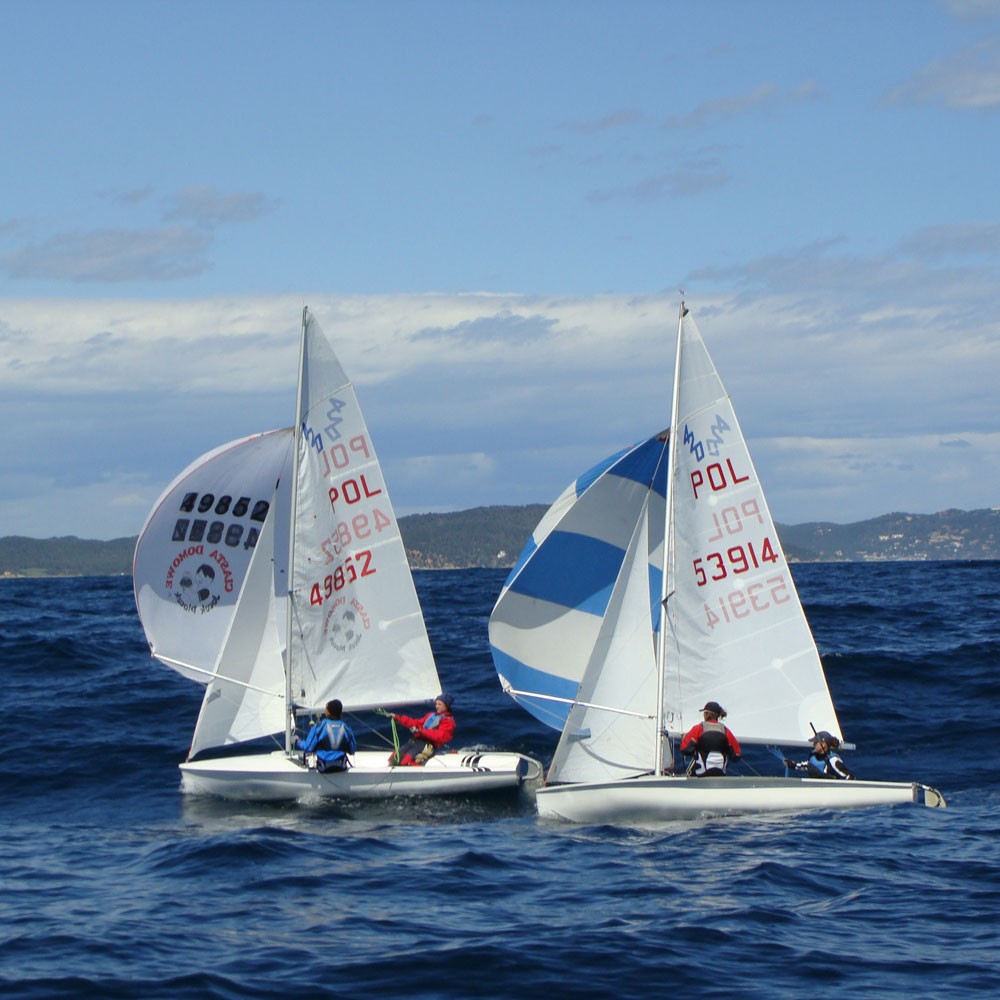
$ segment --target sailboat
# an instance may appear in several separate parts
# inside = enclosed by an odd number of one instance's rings
[[[421,767],[390,767],[388,750],[358,750],[346,771],[318,771],[293,747],[304,717],[320,714],[328,700],[341,700],[345,713],[425,703],[442,689],[400,532],[377,457],[353,387],[313,315],[303,309],[295,427],[244,437],[200,456],[169,485],[155,504],[137,541],[133,571],[136,605],[154,658],[206,686],[187,761],[180,765],[182,791],[239,799],[380,798],[402,795],[468,794],[514,787],[540,775],[541,764],[518,753],[479,751],[439,752]]]
[[[821,779],[791,776],[689,776],[673,749],[711,698],[731,707],[732,727],[742,746],[810,747],[812,733],[825,731],[844,741],[816,646],[734,410],[691,314],[681,303],[676,350],[671,427],[604,460],[572,483],[544,514],[509,575],[489,620],[490,647],[503,689],[524,708],[562,734],[536,799],[539,816],[581,822],[652,822],[731,814],[849,808],[911,802],[942,807],[946,802],[937,790],[916,782]]]

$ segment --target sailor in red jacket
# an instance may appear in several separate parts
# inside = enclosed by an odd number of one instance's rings
[[[412,739],[399,749],[399,758],[395,752],[389,758],[390,765],[413,766],[423,765],[436,751],[450,741],[455,731],[455,720],[452,714],[453,696],[447,693],[441,693],[435,700],[434,710],[417,719],[394,713],[389,716],[411,730]]]
[[[741,748],[735,736],[720,720],[726,717],[726,711],[716,701],[708,701],[702,710],[704,722],[694,725],[682,739],[680,747],[681,754],[694,754],[694,776],[720,776],[725,774],[728,761],[741,757]]]

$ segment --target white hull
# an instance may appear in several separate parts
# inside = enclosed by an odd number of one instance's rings
[[[212,795],[233,800],[293,800],[318,797],[327,798],[378,799],[402,796],[475,794],[515,788],[541,776],[541,766],[536,760],[516,753],[467,751],[446,753],[433,757],[422,767],[391,767],[387,764],[388,752],[362,751],[353,756],[355,766],[346,771],[321,773],[307,768],[280,750],[269,753],[209,759],[181,764],[182,791],[189,794]]]
[[[915,802],[929,806],[943,807],[945,803],[939,792],[918,783],[863,781],[837,781],[820,779],[727,777],[716,778],[663,777],[646,776],[608,782],[555,785],[539,788],[535,796],[540,817],[586,823],[619,823],[687,820],[729,815],[833,809],[847,809]]]

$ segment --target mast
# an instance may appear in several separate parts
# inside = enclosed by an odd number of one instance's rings
[[[673,581],[674,546],[672,537],[675,453],[678,434],[680,371],[683,321],[686,310],[683,298],[680,303],[676,349],[671,418],[669,427],[668,460],[663,539],[663,563],[661,575],[661,618],[657,646],[657,665],[656,738],[653,766],[653,774],[659,774],[663,758],[664,742],[666,738],[664,715],[665,665],[667,621],[667,603],[670,593],[668,589]]]
[[[285,672],[285,704],[286,708],[285,743],[286,754],[292,752],[292,735],[295,724],[294,706],[292,696],[292,647],[293,643],[295,544],[298,492],[297,488],[300,462],[300,445],[302,434],[306,348],[306,333],[308,321],[308,307],[304,307],[302,313],[295,421],[293,427],[293,454],[289,527],[287,593],[286,641],[284,668]]]

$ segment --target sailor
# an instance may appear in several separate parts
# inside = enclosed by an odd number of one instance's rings
[[[680,747],[681,753],[687,755],[695,755],[692,762],[695,776],[723,776],[730,760],[738,760],[741,755],[741,748],[735,736],[721,721],[727,714],[718,702],[708,701],[702,709],[703,721],[693,726],[683,738]]]
[[[356,753],[356,741],[353,731],[342,719],[342,702],[338,699],[333,699],[325,705],[325,716],[314,724],[305,738],[296,741],[295,748],[302,751],[307,755],[314,755],[316,769],[322,772],[346,770],[350,763],[346,755]]]
[[[412,718],[401,714],[389,713],[390,717],[410,729],[412,738],[396,752],[389,756],[389,765],[413,766],[423,765],[436,751],[450,741],[455,731],[455,720],[452,713],[453,697],[450,693],[442,693],[435,699],[434,710],[419,718]]]
[[[790,770],[805,771],[808,777],[847,780],[852,780],[855,776],[846,766],[839,753],[840,741],[827,731],[818,731],[813,738],[813,750],[807,760],[798,762],[785,758],[784,763]]]

